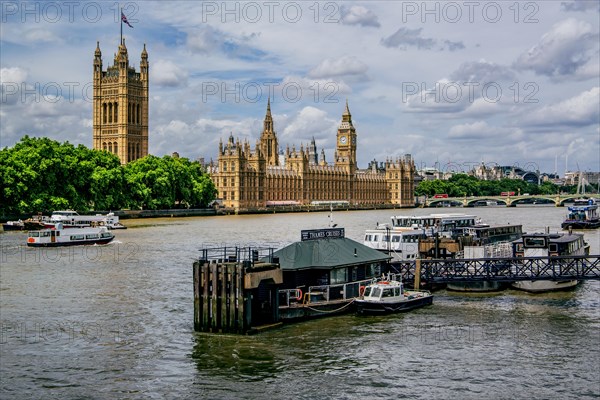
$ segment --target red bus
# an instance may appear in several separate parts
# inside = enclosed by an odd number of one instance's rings
[[[513,191],[509,192],[501,192],[501,196],[514,196],[515,194],[515,192]]]
[[[435,198],[447,198],[449,197],[448,194],[436,194],[432,197]]]

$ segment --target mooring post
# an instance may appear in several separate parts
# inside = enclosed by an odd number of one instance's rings
[[[420,283],[421,263],[421,259],[417,258],[415,261],[415,267],[414,284],[414,288],[415,290],[419,290],[420,288]]]

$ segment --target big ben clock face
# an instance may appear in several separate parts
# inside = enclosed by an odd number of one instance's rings
[[[340,143],[342,144],[346,144],[347,142],[347,137],[345,136],[341,136],[340,139]]]

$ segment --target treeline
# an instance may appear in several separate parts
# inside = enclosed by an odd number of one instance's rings
[[[62,143],[46,138],[31,138],[26,136],[13,147],[0,150],[0,181],[1,185],[0,214],[5,216],[26,214],[64,209],[74,209],[81,212],[96,210],[147,209],[206,207],[216,196],[216,188],[199,163],[182,158],[148,156],[122,166],[117,156],[104,151],[93,150],[81,145],[76,147],[68,142]]]
[[[478,178],[465,174],[457,174],[446,180],[430,180],[420,182],[415,191],[415,195],[420,196],[426,195],[430,197],[436,194],[447,194],[451,197],[480,196],[498,196],[503,192],[513,192],[516,194],[524,194],[528,193],[532,195],[546,194],[545,195],[557,194],[561,188],[551,182],[544,182],[539,185],[516,179],[503,179],[496,181],[479,180]]]

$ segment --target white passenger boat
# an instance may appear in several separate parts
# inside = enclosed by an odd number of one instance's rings
[[[46,229],[28,232],[27,246],[34,247],[50,247],[65,246],[82,245],[105,244],[111,242],[114,238],[114,234],[108,230],[106,226],[96,227],[92,227],[77,229],[65,229],[60,222],[52,229]]]
[[[79,215],[76,211],[70,210],[60,210],[52,213],[52,214],[49,220],[45,225],[49,228],[53,228],[56,224],[61,223],[64,228],[78,228],[98,226],[105,226],[109,229],[126,229],[126,227],[119,222],[119,217],[112,212],[105,215],[101,214],[91,215]]]
[[[360,289],[364,294],[355,300],[356,310],[358,314],[365,315],[370,315],[385,314],[408,311],[413,309],[432,304],[433,300],[433,295],[428,291],[417,291],[405,290],[402,282],[394,280],[378,280]]]
[[[565,232],[559,233],[544,233],[524,234],[522,238],[513,242],[514,257],[543,257],[579,255],[585,255],[589,254],[589,246],[584,240],[584,235],[579,233]],[[533,292],[544,292],[569,289],[574,287],[580,282],[576,280],[558,280],[554,281],[544,280],[539,280],[535,281],[521,281],[512,283],[512,287],[518,289]]]
[[[461,234],[465,228],[476,225],[479,221],[476,216],[456,213],[439,213],[422,216],[391,216],[392,224],[377,224],[376,229],[366,229],[363,244],[374,249],[381,251],[393,257],[392,261],[396,262],[411,261],[419,257],[419,241],[437,235],[443,237],[451,237]]]

